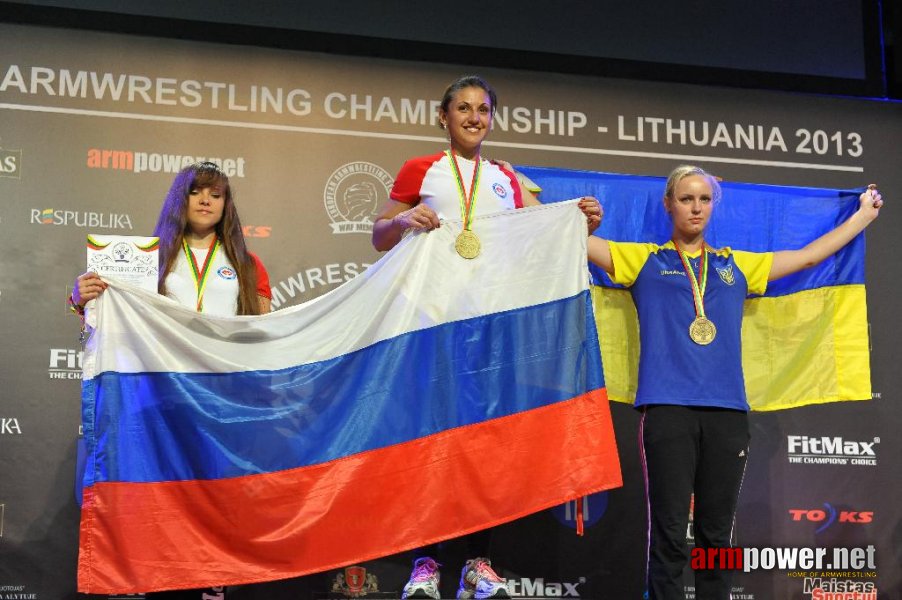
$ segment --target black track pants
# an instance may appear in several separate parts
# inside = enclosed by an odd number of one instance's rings
[[[685,600],[682,573],[688,559],[687,531],[691,497],[694,492],[694,529],[696,548],[730,548],[735,511],[748,453],[749,433],[747,413],[728,409],[654,405],[644,407],[640,427],[640,451],[645,471],[649,516],[649,536],[647,578],[649,600]],[[724,570],[698,570],[696,574],[696,600],[729,600],[733,572]]]

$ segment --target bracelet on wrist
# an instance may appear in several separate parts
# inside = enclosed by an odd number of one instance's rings
[[[82,306],[76,303],[72,294],[70,294],[67,300],[69,310],[83,318],[85,314],[85,308]]]

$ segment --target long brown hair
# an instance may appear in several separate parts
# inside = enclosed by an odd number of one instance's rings
[[[239,287],[237,315],[260,315],[260,304],[257,294],[257,282],[256,263],[247,250],[241,224],[234,201],[234,196],[227,176],[214,162],[201,162],[186,167],[177,174],[163,203],[154,234],[160,238],[160,268],[157,291],[162,295],[166,294],[165,281],[182,249],[184,236],[188,226],[187,219],[188,195],[193,190],[221,186],[224,198],[223,216],[214,228],[230,262],[237,272]]]

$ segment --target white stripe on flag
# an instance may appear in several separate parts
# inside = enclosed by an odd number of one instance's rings
[[[166,298],[114,281],[98,301],[92,317],[98,329],[88,342],[83,365],[85,380],[104,372],[168,372],[215,373],[281,369],[330,359],[396,336],[450,322],[532,306],[575,296],[588,288],[585,221],[576,200],[477,217],[472,224],[482,243],[482,253],[474,260],[463,259],[454,251],[454,241],[461,228],[460,221],[445,221],[437,231],[410,235],[362,274],[329,293],[311,301],[267,315],[255,317],[216,317],[199,314]]]

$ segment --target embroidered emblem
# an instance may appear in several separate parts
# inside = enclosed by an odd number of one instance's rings
[[[723,268],[716,268],[717,271],[721,279],[725,284],[729,285],[733,285],[735,281],[732,265],[728,265]]]
[[[233,280],[237,278],[237,274],[231,267],[227,266],[222,266],[217,271],[218,276],[226,280]]]

